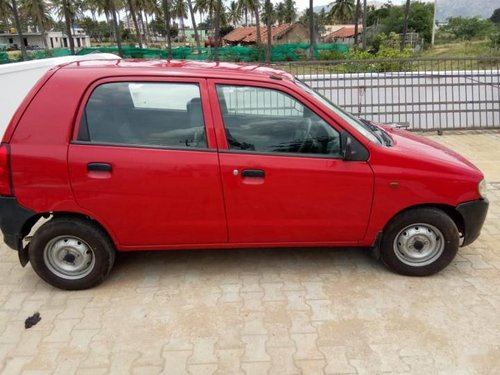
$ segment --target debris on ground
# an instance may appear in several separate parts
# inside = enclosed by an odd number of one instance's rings
[[[37,312],[32,315],[25,320],[25,329],[28,329],[35,325],[41,320],[40,314],[41,313]]]

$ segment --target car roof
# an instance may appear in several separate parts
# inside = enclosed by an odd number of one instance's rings
[[[127,74],[159,74],[157,73],[184,77],[188,76],[210,78],[235,78],[250,79],[254,78],[263,79],[280,79],[293,80],[293,76],[290,73],[264,65],[222,62],[212,62],[185,60],[154,60],[132,59],[100,60],[92,60],[75,62],[62,66],[61,69],[105,69],[103,70],[120,69],[121,74],[128,70]]]

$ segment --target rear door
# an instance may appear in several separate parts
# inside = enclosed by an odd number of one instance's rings
[[[78,128],[70,145],[68,154],[71,183],[76,200],[81,207],[107,227],[117,240],[121,248],[138,248],[153,249],[182,244],[222,243],[227,241],[225,217],[216,144],[209,107],[206,101],[207,91],[205,80],[191,79],[159,79],[136,78],[132,79],[112,79],[99,82],[90,89],[83,103]]]
[[[245,83],[219,80],[210,82],[211,97],[218,140],[220,146],[220,163],[226,206],[230,243],[355,243],[364,237],[369,217],[373,193],[373,173],[367,161],[344,161],[340,156],[340,131],[314,110],[314,105],[304,103],[303,99],[287,88],[265,83]]]

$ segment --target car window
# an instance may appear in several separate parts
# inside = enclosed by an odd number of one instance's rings
[[[100,85],[92,93],[86,105],[80,126],[78,140],[94,143],[103,143],[180,148],[207,148],[199,85],[190,83],[162,83],[140,82],[115,82]]]
[[[265,153],[286,153],[327,155],[335,157],[340,157],[340,137],[338,132],[327,123],[299,101],[289,95],[277,90],[259,87],[247,86],[217,85],[217,91],[227,139],[230,149],[260,152]]]

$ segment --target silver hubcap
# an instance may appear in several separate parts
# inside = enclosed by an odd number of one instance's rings
[[[444,238],[440,230],[430,224],[413,224],[401,230],[396,237],[394,243],[394,250],[395,254],[400,261],[411,266],[423,266],[431,264],[440,257],[444,250]]]
[[[86,242],[79,238],[74,236],[58,236],[47,243],[44,250],[44,262],[51,272],[60,277],[66,279],[80,279],[88,275],[93,269],[95,265],[95,259],[94,254],[91,248]]]

